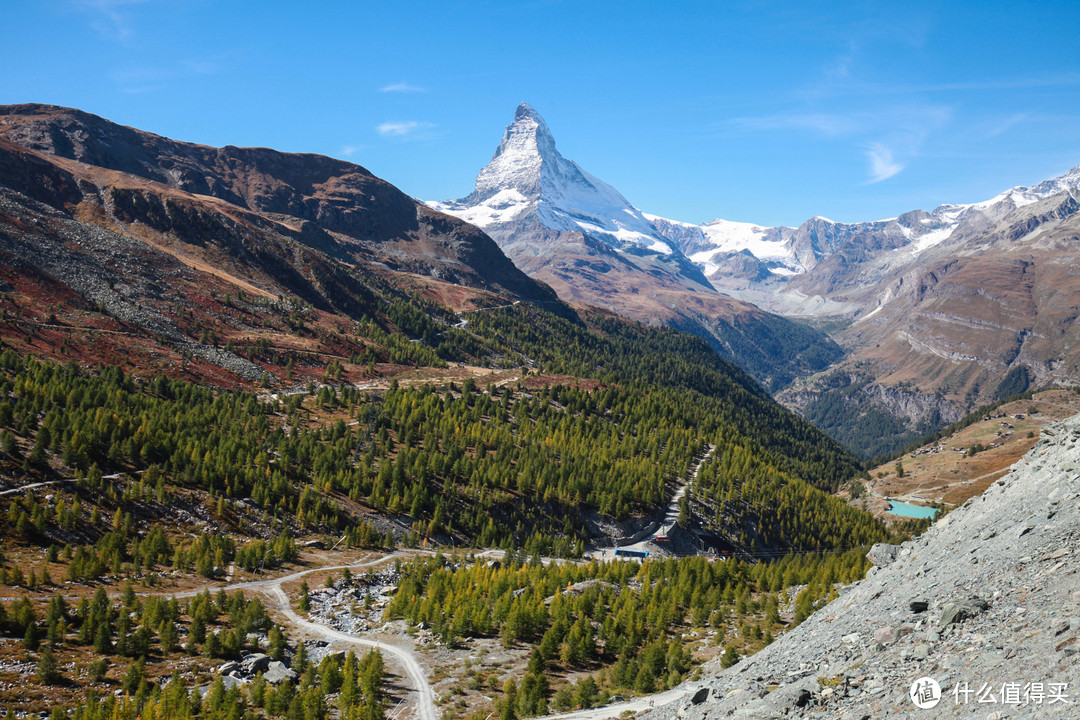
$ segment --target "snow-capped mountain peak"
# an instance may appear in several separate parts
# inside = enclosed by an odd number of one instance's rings
[[[522,102],[515,111],[514,121],[508,126],[492,159],[478,174],[473,192],[462,200],[431,203],[436,208],[462,218],[490,232],[494,226],[517,222],[533,213],[545,227],[557,231],[582,232],[620,250],[630,249],[670,256],[677,252],[644,215],[611,186],[581,169],[576,163],[563,157],[556,148],[555,139],[543,118],[532,106]]]
[[[460,202],[474,204],[480,203],[508,188],[512,188],[528,198],[538,196],[541,190],[540,181],[545,161],[556,162],[557,152],[554,139],[546,123],[536,110],[526,103],[521,103],[516,110],[514,122],[507,127],[501,142],[488,165],[481,170],[477,177],[474,192]]]

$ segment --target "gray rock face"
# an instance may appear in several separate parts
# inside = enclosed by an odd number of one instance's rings
[[[229,676],[236,674],[240,669],[240,663],[234,661],[230,661],[223,664],[218,668],[217,672],[224,676],[228,675]]]
[[[1050,427],[1050,432],[1001,480],[933,525],[924,535],[882,554],[893,558],[800,625],[758,653],[725,670],[716,662],[703,666],[704,686],[712,691],[701,704],[679,703],[649,711],[648,720],[671,720],[677,714],[690,720],[726,718],[959,718],[1076,718],[1080,704],[1080,590],[1080,555],[1073,550],[1080,541],[1080,415]],[[941,687],[941,702],[932,710],[919,709],[908,696],[914,681],[932,677]]]

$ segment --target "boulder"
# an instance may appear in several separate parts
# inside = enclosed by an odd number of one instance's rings
[[[279,684],[287,680],[297,680],[298,674],[294,670],[288,667],[284,663],[277,661],[272,661],[263,675],[265,681],[271,684]]]
[[[929,607],[929,601],[922,599],[912,599],[909,603],[909,608],[912,612],[917,613],[925,612]]]
[[[885,543],[879,543],[872,546],[866,557],[874,565],[878,567],[884,567],[893,563],[896,559],[901,549],[899,545],[893,545]]]
[[[241,669],[240,663],[232,660],[221,665],[218,669],[218,674],[223,675],[232,675]]]
[[[263,653],[253,653],[245,656],[240,663],[240,669],[243,674],[247,676],[254,676],[257,672],[265,672],[270,662],[269,656]]]
[[[966,600],[953,602],[948,602],[943,605],[941,618],[939,623],[939,627],[944,627],[971,618],[988,609],[991,605],[985,600],[974,596]]]
[[[709,693],[709,687],[703,687],[696,691],[691,698],[691,704],[697,705],[702,703],[708,699]]]
[[[898,635],[896,629],[887,625],[886,627],[878,628],[874,633],[874,641],[882,645],[888,645],[896,642]]]

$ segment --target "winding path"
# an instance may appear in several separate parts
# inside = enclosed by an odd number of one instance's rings
[[[434,699],[434,693],[425,673],[411,650],[400,648],[391,644],[347,634],[324,625],[307,620],[294,611],[282,586],[313,573],[348,569],[355,570],[379,565],[410,554],[402,551],[367,561],[335,566],[323,566],[311,568],[275,578],[231,584],[214,589],[263,591],[272,601],[273,608],[279,611],[294,628],[301,629],[313,635],[332,641],[375,649],[394,658],[404,670],[416,694],[415,707],[419,720],[438,720],[438,714]],[[199,594],[201,590],[173,594],[176,597],[193,596]]]
[[[417,694],[415,705],[419,720],[438,720],[439,714],[435,704],[434,692],[413,651],[378,641],[347,634],[324,625],[306,620],[294,611],[282,586],[314,572],[365,568],[385,563],[399,557],[415,554],[399,551],[373,560],[346,565],[313,568],[272,579],[246,582],[225,586],[227,590],[255,590],[265,592],[273,601],[274,608],[283,614],[292,626],[328,640],[377,649],[392,656],[403,668]],[[545,716],[544,720],[605,720],[618,717],[628,711],[635,713],[666,705],[691,695],[698,687],[691,685],[678,687],[665,692],[604,706],[555,715]],[[478,554],[477,557],[494,557],[500,552],[488,550]]]
[[[290,578],[294,579],[306,573],[298,573],[278,579],[261,586],[274,601],[275,608],[283,614],[294,627],[329,640],[376,649],[392,656],[403,668],[417,694],[415,705],[419,720],[437,720],[438,716],[434,699],[434,693],[423,669],[417,661],[414,652],[392,645],[347,634],[318,623],[312,622],[303,618],[292,609],[287,595],[281,585]],[[356,568],[370,566],[384,562],[393,555],[370,562],[347,567]],[[332,568],[319,568],[320,571]]]
[[[664,706],[690,696],[698,689],[697,685],[681,685],[671,690],[622,702],[594,708],[559,714],[544,716],[537,720],[606,720],[618,717],[627,712],[637,713]]]
[[[678,487],[667,507],[662,519],[654,521],[642,531],[635,533],[631,538],[631,542],[617,546],[622,549],[635,550],[645,550],[647,545],[651,544],[653,536],[659,534],[667,534],[674,528],[680,513],[680,502],[685,495],[688,487],[698,477],[700,470],[716,450],[716,446],[710,444],[706,453],[700,458],[687,478]],[[606,558],[607,548],[600,548],[589,552],[588,556],[599,558]]]
[[[435,555],[434,551],[414,550],[398,551],[370,560],[340,565],[314,567],[274,578],[221,585],[216,584],[196,590],[168,593],[139,593],[139,595],[165,595],[178,598],[193,597],[205,591],[225,591],[248,590],[263,593],[272,601],[272,608],[280,612],[291,626],[326,640],[375,649],[392,657],[403,669],[416,695],[414,703],[418,720],[440,720],[433,689],[414,651],[384,642],[347,634],[322,624],[308,621],[293,610],[283,586],[316,572],[364,569],[418,554]],[[636,713],[667,705],[692,695],[698,688],[693,684],[686,684],[665,692],[598,707],[566,713],[544,716],[543,720],[605,720],[618,717],[627,712]],[[478,558],[497,558],[502,556],[503,551],[491,549],[474,554]],[[561,560],[543,558],[545,564]],[[19,598],[0,598],[9,601]]]
[[[79,478],[73,477],[42,481],[0,491],[0,496],[4,496],[17,493],[36,488],[53,484],[78,482]],[[108,475],[102,476],[102,479],[118,479],[122,473],[115,473]],[[146,471],[137,471],[129,474],[139,474]]]

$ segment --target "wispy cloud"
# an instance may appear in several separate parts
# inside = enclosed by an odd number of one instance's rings
[[[1026,113],[1017,113],[991,126],[984,135],[985,139],[993,138],[1003,134],[1028,119],[1029,115]]]
[[[342,155],[346,157],[352,157],[367,147],[363,145],[344,145],[341,149]]]
[[[133,33],[130,15],[128,11],[131,7],[143,4],[152,0],[75,0],[75,6],[89,14],[91,27],[97,32],[106,38],[122,41],[128,39]]]
[[[402,82],[394,83],[387,85],[379,89],[379,92],[388,93],[419,93],[426,92],[425,88],[412,85],[403,81]]]
[[[873,184],[883,181],[896,175],[904,169],[905,165],[895,160],[893,150],[883,144],[874,142],[867,145],[866,154],[870,164],[870,178],[866,184]]]
[[[828,137],[841,137],[895,131],[924,135],[927,130],[948,122],[952,115],[952,110],[949,106],[917,104],[890,106],[855,112],[789,112],[763,116],[734,118],[730,122],[737,127],[748,130],[762,131],[777,130],[801,130]]]
[[[375,128],[378,134],[385,137],[416,139],[422,137],[427,137],[436,126],[431,123],[415,121],[405,121],[401,122],[386,122],[379,125]]]
[[[927,95],[939,93],[991,93],[1043,88],[1070,87],[1080,85],[1080,73],[1058,73],[1010,77],[957,80],[934,83],[903,83],[873,82],[860,79],[849,72],[846,65],[842,65],[843,72],[837,72],[834,68],[826,69],[820,79],[794,91],[793,97],[806,101],[821,101],[847,97],[867,98],[885,96],[893,98],[908,95]]]
[[[851,114],[821,113],[782,113],[768,116],[734,118],[731,122],[738,127],[749,130],[783,130],[788,129],[805,130],[827,136],[844,136],[858,131],[863,123],[858,116]]]
[[[171,64],[155,64],[131,65],[110,71],[107,75],[108,79],[115,84],[120,92],[131,94],[141,94],[167,88],[170,84],[187,78],[217,74],[221,69],[221,60],[217,58],[184,59]]]
[[[874,184],[894,176],[906,168],[910,161],[919,155],[922,147],[931,134],[950,123],[953,116],[953,110],[950,106],[916,103],[901,105],[891,105],[850,112],[789,112],[763,116],[737,118],[730,121],[734,126],[748,131],[785,132],[795,131],[837,142],[848,143],[850,148],[860,150],[869,161],[870,173],[866,184]]]
[[[115,84],[121,93],[138,94],[154,91],[167,86],[169,80],[173,77],[174,73],[165,68],[158,66],[141,65],[143,66],[130,66],[108,72],[107,78]]]

